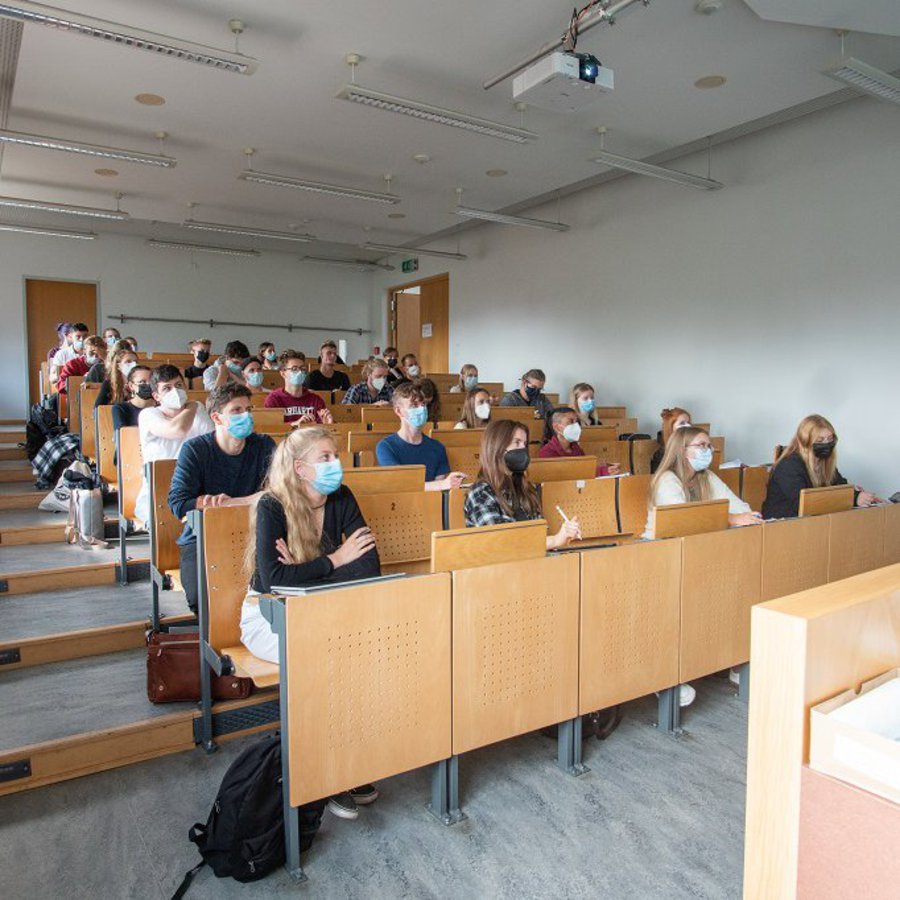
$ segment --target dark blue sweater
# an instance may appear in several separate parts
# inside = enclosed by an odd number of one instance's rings
[[[245,497],[255,493],[261,489],[276,444],[268,435],[253,433],[246,440],[242,452],[235,456],[224,453],[216,444],[214,431],[186,441],[180,450],[167,501],[174,515],[180,519],[195,508],[198,496],[224,494],[233,497]],[[195,542],[195,536],[187,523],[177,543],[182,546]]]

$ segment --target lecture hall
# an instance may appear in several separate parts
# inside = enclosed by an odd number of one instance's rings
[[[900,376],[890,336],[899,324],[900,3],[890,0],[523,0],[515,4],[259,0],[10,0],[0,3],[0,894],[11,899],[398,898],[608,898],[612,900],[898,900],[900,856],[900,421],[887,397]]]

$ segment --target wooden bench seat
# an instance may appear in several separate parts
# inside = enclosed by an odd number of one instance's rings
[[[279,685],[279,666],[256,657],[243,644],[222,649],[222,655],[230,658],[234,666],[236,674],[241,677],[251,678],[256,688],[273,687]]]

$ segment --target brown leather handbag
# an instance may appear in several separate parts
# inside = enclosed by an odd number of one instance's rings
[[[199,700],[201,694],[200,681],[199,636],[196,632],[184,633],[147,632],[147,690],[149,702],[158,703]],[[243,699],[251,694],[253,686],[252,679],[230,675],[226,676],[211,675],[212,700],[217,701]]]

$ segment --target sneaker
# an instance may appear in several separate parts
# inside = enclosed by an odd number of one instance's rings
[[[347,819],[354,819],[358,818],[359,813],[357,805],[353,797],[350,792],[343,792],[329,798],[327,806],[330,811],[336,816]]]
[[[729,681],[734,685],[739,687],[740,683],[740,674],[737,670],[732,668],[729,672]]]
[[[683,708],[692,704],[696,696],[696,690],[689,684],[681,684],[679,688],[679,705]]]
[[[352,789],[348,792],[357,806],[364,806],[373,803],[379,798],[380,794],[376,787],[370,784],[366,784]]]

